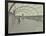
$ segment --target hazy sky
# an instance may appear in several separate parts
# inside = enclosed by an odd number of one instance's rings
[[[12,7],[13,8],[9,11],[13,13],[13,11],[15,11],[15,15],[18,16],[22,16],[23,13],[25,17],[26,16],[32,16],[43,15],[43,5],[39,4],[27,4],[17,3]],[[12,4],[13,6],[13,3],[8,3],[8,11],[10,8]]]

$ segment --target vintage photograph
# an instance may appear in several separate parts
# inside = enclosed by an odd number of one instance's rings
[[[31,32],[43,32],[43,5],[41,4],[34,4],[22,3],[15,3],[9,2],[8,5],[8,33],[18,33]]]

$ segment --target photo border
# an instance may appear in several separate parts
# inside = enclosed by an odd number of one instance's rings
[[[10,1],[5,0],[5,35],[19,35],[30,34],[38,34],[45,33],[45,3],[43,2],[31,2],[27,1],[29,2],[25,1]],[[8,4],[9,2],[12,3],[22,3],[33,4],[42,4],[43,6],[43,32],[28,32],[24,33],[26,32],[22,33],[16,33],[8,34]]]

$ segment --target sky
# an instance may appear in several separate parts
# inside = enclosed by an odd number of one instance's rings
[[[12,7],[13,8],[9,11],[13,13],[15,10],[15,16],[22,16],[23,13],[24,15],[25,16],[37,16],[41,15],[42,17],[43,13],[43,5],[41,4],[29,4],[17,3],[15,4],[13,3],[8,3],[8,12],[10,8],[13,4],[15,5]]]

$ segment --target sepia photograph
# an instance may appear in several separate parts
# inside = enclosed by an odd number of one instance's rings
[[[33,4],[29,3],[31,4],[27,3],[18,3],[8,2],[8,32],[9,34],[16,33],[21,33],[34,32],[43,32],[43,4]]]

